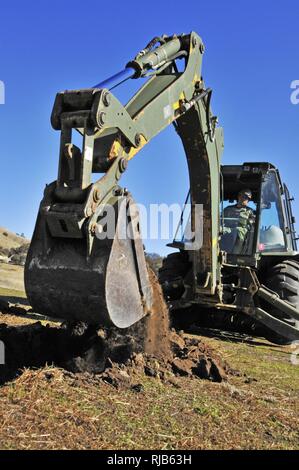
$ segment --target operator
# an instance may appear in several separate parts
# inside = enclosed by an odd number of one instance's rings
[[[237,204],[230,206],[225,208],[223,213],[225,221],[224,233],[231,233],[235,228],[236,232],[236,237],[232,252],[234,254],[241,254],[244,249],[245,244],[247,236],[249,232],[255,221],[255,214],[254,210],[247,206],[252,199],[252,192],[249,188],[239,191],[237,199]]]

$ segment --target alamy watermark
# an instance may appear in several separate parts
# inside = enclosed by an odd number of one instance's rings
[[[299,80],[295,80],[291,82],[290,88],[293,90],[290,97],[290,100],[293,105],[298,105],[299,103]]]
[[[203,206],[200,204],[187,204],[183,206],[179,204],[152,204],[148,207],[134,203],[127,204],[127,198],[119,198],[117,204],[113,205],[107,204],[102,206],[100,214],[93,228],[96,237],[100,240],[108,239],[113,240],[116,235],[119,240],[134,239],[141,237],[145,240],[175,240],[183,242],[185,250],[197,250],[202,247],[203,239]]]
[[[4,82],[0,80],[0,105],[6,104],[5,103],[5,86]]]
[[[4,365],[5,363],[5,344],[0,339],[0,365]]]

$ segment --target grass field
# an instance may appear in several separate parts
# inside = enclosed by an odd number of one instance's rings
[[[24,297],[24,268],[21,266],[10,264],[0,263],[0,295],[4,295],[12,292],[13,296]]]
[[[102,381],[95,375],[84,373],[76,374],[49,365],[37,370],[27,369],[15,380],[0,387],[0,449],[299,449],[299,366],[293,365],[290,360],[292,351],[289,347],[277,347],[263,340],[246,338],[231,334],[224,334],[219,338],[204,337],[203,341],[219,352],[231,367],[239,371],[238,375],[229,376],[227,381],[216,383],[189,377],[177,377],[173,384],[164,383],[157,378],[152,378],[142,374],[135,374],[132,379],[140,393],[135,392],[136,388],[116,388]],[[4,315],[0,315],[0,322],[14,325],[35,322],[32,318]],[[7,298],[15,292],[2,289],[1,294]]]

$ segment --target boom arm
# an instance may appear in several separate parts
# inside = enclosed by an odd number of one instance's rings
[[[62,252],[67,251],[62,241],[60,248],[57,240],[78,239],[86,240],[87,263],[92,264],[92,270],[97,271],[94,252],[100,261],[100,248],[95,247],[95,234],[99,220],[106,205],[111,204],[124,195],[118,183],[130,160],[156,135],[169,125],[173,123],[183,143],[189,167],[192,223],[193,229],[197,222],[195,217],[197,204],[203,205],[203,246],[191,249],[190,254],[194,271],[193,292],[210,296],[215,294],[220,274],[217,267],[218,251],[220,186],[219,182],[221,153],[223,146],[222,128],[216,128],[216,118],[212,116],[210,106],[211,90],[205,88],[201,74],[202,58],[204,47],[201,39],[195,32],[186,35],[156,38],[128,64],[124,71],[94,88],[62,92],[57,95],[52,114],[52,126],[61,132],[59,171],[57,181],[47,187],[40,208],[40,218],[37,223],[34,240],[42,240],[44,256],[54,250],[52,255],[57,273],[59,264],[69,264],[67,275],[72,277],[78,265],[62,258]],[[118,81],[152,76],[124,107],[109,89]],[[36,289],[37,281],[31,282],[34,277],[29,271],[38,265],[36,276],[44,272],[48,283],[47,265],[40,269],[41,257],[35,258],[32,253],[27,264],[28,292]],[[72,130],[78,130],[83,136],[82,151],[72,143]],[[137,278],[142,270],[137,260],[142,249],[135,242],[134,255]],[[106,173],[97,181],[92,184],[91,175],[94,171]],[[184,61],[183,71],[179,71],[176,64],[178,58]],[[103,267],[100,282],[106,284],[106,267]],[[144,283],[139,279],[139,291],[144,295]],[[41,242],[36,242],[36,248],[31,250],[36,252],[41,249]],[[53,312],[53,299],[46,305]],[[53,291],[55,283],[51,280],[48,285]],[[80,248],[80,257],[84,253],[82,242]],[[82,312],[76,304],[72,309]],[[83,313],[78,313],[77,318],[81,319]],[[75,250],[71,241],[70,250]],[[77,294],[78,302],[82,298]],[[153,48],[159,42],[160,46]]]
[[[155,69],[154,75],[124,107],[107,88],[63,92],[57,95],[52,115],[52,124],[55,129],[61,129],[61,148],[59,177],[56,192],[57,197],[66,202],[74,201],[74,196],[78,194],[78,199],[83,198],[78,188],[83,191],[88,189],[84,212],[85,217],[89,217],[89,245],[92,246],[93,228],[102,206],[110,197],[129,161],[156,135],[173,122],[183,142],[188,162],[190,180],[191,204],[202,204],[204,219],[203,247],[193,254],[198,283],[197,288],[211,293],[215,291],[217,272],[218,216],[220,159],[223,146],[222,128],[216,128],[216,119],[211,115],[210,104],[211,90],[206,90],[201,75],[202,58],[204,47],[201,39],[195,32],[188,35],[163,39],[164,43],[153,50],[146,49],[126,66],[130,76],[134,73],[134,78],[148,75],[150,69]],[[69,162],[65,155],[65,149],[70,143],[70,129],[79,127],[84,137],[84,147],[79,178],[75,181],[76,193],[69,183]],[[105,176],[91,186],[91,171],[97,172],[106,171]],[[178,72],[175,63],[175,59],[183,59],[185,63],[184,72]]]

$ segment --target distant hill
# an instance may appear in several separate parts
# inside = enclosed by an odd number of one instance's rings
[[[8,230],[2,227],[0,227],[0,249],[6,249],[17,248],[25,244],[29,244],[29,240],[24,237],[20,236],[15,233]]]
[[[24,264],[27,250],[29,246],[30,240],[26,239],[26,238],[8,230],[0,226],[0,262],[10,262],[16,264]]]

